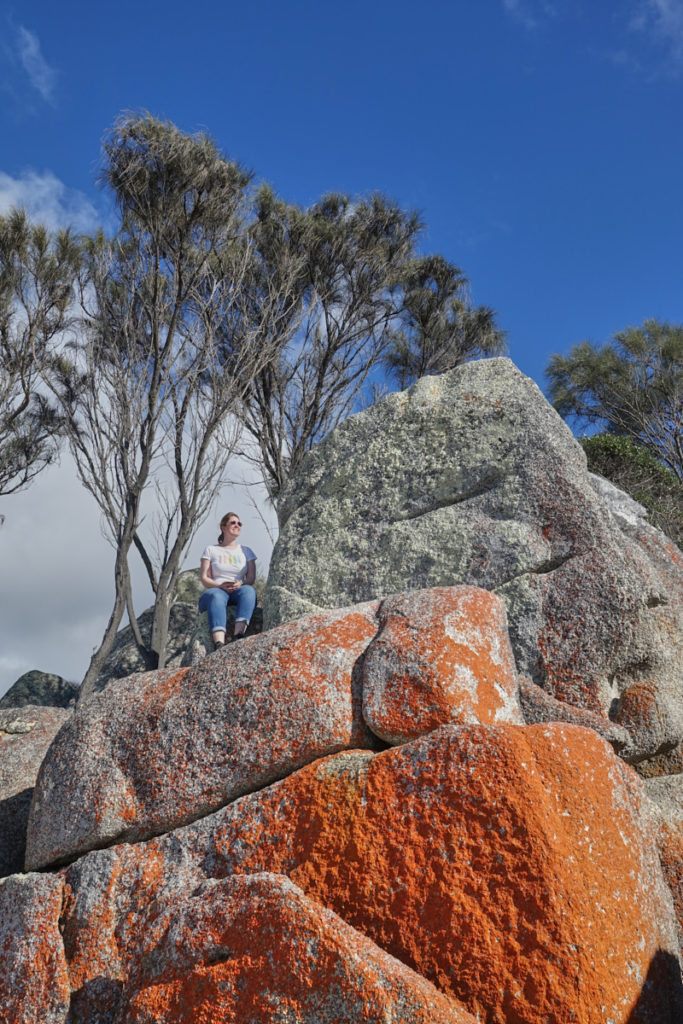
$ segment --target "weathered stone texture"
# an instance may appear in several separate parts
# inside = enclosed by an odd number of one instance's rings
[[[506,603],[517,668],[558,700],[610,718],[629,732],[622,754],[634,763],[660,756],[683,740],[683,702],[679,685],[683,672],[683,560],[679,551],[660,533],[592,488],[582,449],[536,387],[506,359],[490,359],[469,364],[439,377],[424,378],[408,391],[390,396],[340,425],[311,453],[284,489],[280,507],[281,533],[273,555],[264,612],[266,627],[321,607],[333,607],[415,588],[463,584],[497,591]]]
[[[206,883],[184,898],[163,905],[148,916],[138,947],[127,951],[127,967],[120,1010],[116,1019],[121,1024],[141,1024],[161,1020],[184,1024],[208,1019],[214,1024],[242,1021],[258,1024],[289,1020],[298,1024],[387,1024],[474,1024],[474,1018],[415,973],[376,947],[372,942],[302,892],[286,878],[268,873]]]
[[[673,908],[661,874],[642,783],[594,731],[553,723],[540,726],[444,726],[418,741],[380,753],[348,751],[317,761],[262,791],[246,795],[209,817],[147,843],[91,853],[64,871],[64,943],[75,995],[73,1005],[86,1020],[95,1005],[117,1014],[125,979],[144,976],[146,967],[134,968],[138,948],[152,959],[157,914],[171,922],[173,911],[205,879],[268,872],[287,876],[304,892],[481,1019],[507,1024],[544,1024],[548,1020],[603,1024],[676,1024],[683,1009]]]
[[[0,878],[23,870],[28,819],[33,790],[41,763],[55,735],[70,716],[70,712],[62,708],[42,706],[19,706],[0,710]]]
[[[683,1011],[671,899],[663,883],[639,779],[594,732],[554,723],[546,726],[442,727],[423,739],[378,755],[342,755],[309,767],[265,792],[249,796],[222,812],[214,834],[216,869],[219,873],[269,871],[288,874],[297,885],[486,1020],[516,1024],[577,1019],[588,1024],[656,1020],[672,1024]]]
[[[59,876],[41,875],[15,876],[0,881],[0,1012],[6,1024],[65,1024],[70,1002],[70,983],[59,926],[62,903],[63,879]]]
[[[520,677],[518,681],[519,699],[525,724],[538,724],[556,721],[593,729],[611,744],[614,750],[619,753],[629,745],[629,734],[625,728],[610,721],[606,715],[599,712],[593,712],[564,702],[559,700],[525,677]]]
[[[148,673],[115,682],[95,698],[80,705],[52,747],[42,767],[35,790],[28,828],[26,863],[30,869],[68,860],[83,852],[111,842],[149,837],[205,815],[245,792],[260,788],[322,755],[350,747],[373,745],[372,737],[362,721],[360,679],[355,664],[375,632],[376,602],[345,611],[328,612],[259,637],[248,638],[216,652],[195,668]]]
[[[443,588],[413,592],[384,599],[378,612],[379,632],[369,645],[363,660],[363,713],[366,721],[375,734],[391,744],[406,742],[450,722],[463,724],[505,722],[523,723],[517,692],[517,680],[513,654],[510,646],[504,605],[496,595],[477,588]]]
[[[664,876],[671,892],[677,917],[682,963],[683,965],[683,773],[675,776],[651,778],[644,781],[645,789],[651,802],[652,816],[655,824],[660,860]]]

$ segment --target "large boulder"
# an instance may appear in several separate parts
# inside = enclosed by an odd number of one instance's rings
[[[513,655],[509,641],[504,605],[497,596],[481,589],[468,587],[441,587],[387,598],[381,603],[378,613],[379,632],[366,650],[363,660],[363,716],[376,736],[392,744],[402,743],[425,734],[442,724],[453,723],[461,724],[507,722],[523,724],[518,695],[518,684]]]
[[[3,696],[0,700],[0,709],[23,707],[27,705],[66,708],[74,706],[78,696],[79,688],[77,684],[66,681],[60,676],[38,670],[31,670],[20,677]]]
[[[302,892],[285,877],[265,873],[205,883],[183,899],[171,901],[149,915],[139,947],[128,951],[121,1004],[116,1020],[122,1024],[146,1024],[151,1020],[167,1020],[179,1024],[190,1024],[205,1019],[217,1024],[241,1021],[258,1024],[289,1020],[302,1024],[358,1024],[475,1024],[474,1018],[454,1001],[445,997],[429,983]]]
[[[53,744],[41,768],[32,803],[27,839],[26,862],[28,870],[71,859],[82,852],[111,842],[146,838],[199,818],[244,793],[262,787],[322,755],[350,747],[372,746],[372,737],[363,722],[361,708],[361,678],[355,664],[375,633],[376,601],[345,611],[329,612],[223,648],[192,669],[170,669],[133,676],[109,685],[101,694],[81,704]]]
[[[193,668],[137,674],[112,684],[94,699],[82,703],[45,758],[35,790],[28,831],[26,863],[31,870],[60,862],[113,841],[139,840],[189,822],[326,754],[346,748],[375,748],[416,738],[445,723],[523,723],[504,607],[499,597],[475,588],[436,588],[313,615],[223,648]]]
[[[530,1024],[576,1020],[588,1024],[651,1022],[674,1024],[683,1008],[672,900],[663,883],[641,781],[592,730],[556,724],[542,726],[444,726],[418,741],[378,754],[339,755],[225,809],[214,835],[213,869],[222,873],[269,871],[286,874],[300,887],[484,1020]]]
[[[264,609],[266,628],[303,614],[416,588],[461,584],[493,590],[505,600],[517,670],[562,703],[595,713],[627,730],[622,756],[635,763],[668,756],[683,740],[683,556],[667,538],[630,511],[622,515],[592,487],[583,450],[533,382],[504,358],[471,363],[438,377],[424,378],[408,391],[388,396],[371,408],[346,420],[312,450],[282,492],[279,510],[281,533],[273,554]]]
[[[318,984],[315,962],[306,958],[306,937],[320,951],[321,965],[337,963],[350,1002],[360,990],[372,1009],[380,997],[370,978],[378,977],[389,1001],[402,992],[417,1002],[432,999],[436,1021],[442,1005],[409,973],[413,970],[453,1002],[453,1022],[462,1003],[475,1019],[520,1024],[579,1021],[583,1024],[677,1024],[683,1010],[673,907],[662,879],[643,783],[593,730],[552,723],[539,726],[443,726],[419,740],[381,752],[351,751],[329,756],[190,825],[149,841],[91,852],[64,870],[59,924],[71,988],[71,1019],[123,1024],[154,1004],[159,1019],[192,1019],[173,1014],[198,1012],[206,999],[224,994],[229,1008],[236,989],[254,995],[254,969],[270,980],[265,990],[282,992],[290,957],[301,958],[303,981]],[[310,1006],[291,974],[286,995],[302,1010]],[[380,950],[411,970],[406,975],[383,959]],[[331,988],[329,971],[320,986],[323,1003]],[[289,907],[280,917],[275,904],[284,899]],[[272,878],[286,875],[297,889]],[[372,969],[363,975],[357,955]],[[180,1011],[182,993],[190,1002]]]
[[[39,706],[9,707],[0,711],[0,877],[22,871],[24,864],[27,826],[34,786],[41,763],[55,735],[70,716],[70,712],[62,708]]]

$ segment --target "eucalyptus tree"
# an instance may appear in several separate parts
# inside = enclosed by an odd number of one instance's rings
[[[81,337],[72,350],[72,365],[63,373],[60,395],[70,426],[70,443],[81,481],[99,505],[106,534],[115,548],[114,603],[104,635],[82,683],[81,696],[88,697],[112,647],[125,609],[148,667],[163,666],[175,584],[189,540],[225,480],[225,472],[237,439],[235,412],[250,381],[270,354],[261,341],[264,324],[279,316],[280,298],[266,281],[254,295],[260,258],[247,234],[250,176],[240,166],[223,158],[207,135],[188,136],[172,125],[147,116],[121,118],[105,142],[103,180],[112,192],[120,215],[120,229],[111,240],[100,234],[86,244],[81,296],[84,313]],[[151,642],[143,644],[133,608],[129,558],[134,547],[143,560],[155,597]],[[157,498],[151,541],[141,528],[151,494]],[[278,287],[284,287],[288,276],[282,273]]]
[[[587,341],[573,347],[567,356],[553,355],[546,370],[551,400],[561,415],[574,417],[581,423],[595,425],[613,434],[629,437],[646,449],[683,480],[683,326],[649,319],[640,327],[629,327],[615,334],[607,344],[598,347]]]
[[[41,225],[31,224],[23,210],[15,209],[0,218],[0,495],[12,494],[29,485],[36,475],[57,457],[64,419],[42,379],[52,374],[59,347],[72,320],[74,291],[79,265],[79,247],[70,232],[63,230],[53,234]]]
[[[405,264],[412,254],[421,226],[419,218],[378,194],[352,202],[347,195],[329,194],[307,210],[283,203],[264,187],[257,198],[257,215],[250,234],[263,259],[264,273],[277,279],[283,266],[297,268],[298,276],[282,310],[282,324],[288,324],[282,340],[250,383],[244,399],[243,416],[270,499],[276,505],[283,484],[311,448],[354,409],[385,348],[397,313],[396,298]]]
[[[495,325],[495,312],[486,306],[472,307],[468,297],[468,281],[460,269],[440,255],[414,257],[407,262],[401,278],[401,302],[398,312],[398,325],[391,335],[389,344],[382,357],[382,366],[402,390],[424,375],[443,373],[473,358],[502,354],[506,347],[504,333]]]

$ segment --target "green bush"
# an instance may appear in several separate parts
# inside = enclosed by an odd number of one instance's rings
[[[645,448],[626,436],[605,433],[579,438],[587,456],[589,470],[604,477],[629,494],[647,509],[649,521],[660,529],[681,548],[683,548],[683,486],[674,473],[660,462]]]

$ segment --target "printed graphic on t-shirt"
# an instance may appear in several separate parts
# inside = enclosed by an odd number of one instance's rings
[[[245,560],[241,551],[237,552],[220,552],[217,557],[217,560],[220,565],[231,566],[241,566]]]

